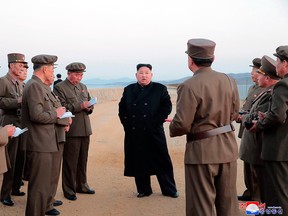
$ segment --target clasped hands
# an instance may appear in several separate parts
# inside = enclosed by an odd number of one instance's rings
[[[253,126],[248,130],[251,132],[256,132],[257,130],[257,121],[259,120],[252,120]],[[261,120],[265,119],[266,118],[266,114],[260,111],[258,111],[258,119]]]

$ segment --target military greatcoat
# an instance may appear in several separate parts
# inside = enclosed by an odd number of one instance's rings
[[[155,175],[168,173],[173,171],[172,163],[169,155],[164,131],[163,127],[163,123],[171,111],[172,107],[171,101],[166,87],[158,83],[152,82],[148,85],[143,87],[137,83],[131,84],[124,88],[123,95],[119,104],[119,117],[124,128],[125,132],[125,139],[124,143],[125,151],[125,166],[124,175],[127,176]]]

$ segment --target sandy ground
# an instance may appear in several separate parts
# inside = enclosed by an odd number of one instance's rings
[[[168,131],[168,123],[165,123],[166,134],[170,155],[173,162],[176,183],[180,196],[176,199],[162,196],[156,177],[152,175],[152,182],[153,194],[149,197],[140,199],[136,197],[136,190],[133,178],[123,177],[123,161],[124,157],[123,150],[123,141],[124,135],[122,127],[118,118],[118,103],[124,89],[96,89],[90,90],[92,96],[96,96],[98,100],[91,118],[93,129],[93,134],[91,138],[88,163],[88,182],[91,188],[96,190],[96,195],[77,194],[78,199],[75,201],[70,201],[64,198],[61,187],[61,178],[58,189],[56,199],[62,200],[64,204],[56,208],[61,212],[61,215],[70,216],[163,216],[178,216],[185,215],[185,193],[183,157],[185,148],[185,137],[170,138]],[[13,198],[15,205],[10,207],[0,204],[0,216],[23,216],[25,211],[26,197],[18,197],[14,196]],[[238,194],[242,193],[244,189],[243,172],[243,165],[242,161],[238,160],[238,169],[237,188]],[[176,89],[169,89],[173,104],[173,110],[170,117],[173,117],[175,111]],[[28,182],[24,181],[25,185],[20,189],[26,192]],[[243,208],[240,215],[246,215]],[[234,124],[237,130],[239,124]]]

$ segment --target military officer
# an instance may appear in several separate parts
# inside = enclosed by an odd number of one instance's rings
[[[253,133],[246,129],[244,129],[243,136],[241,142],[239,153],[239,157],[245,162],[246,166],[250,166],[249,170],[253,171],[253,175],[247,175],[247,181],[251,182],[249,191],[251,195],[249,201],[254,200],[264,202],[264,193],[263,180],[265,177],[263,173],[263,162],[261,158],[260,158],[262,142],[262,133]],[[275,84],[279,81],[280,77],[276,76],[276,61],[269,57],[270,56],[263,56],[261,61],[263,65],[256,72],[259,74],[257,83],[263,90],[252,102],[252,106],[248,115],[243,119],[243,125],[245,124],[249,129],[249,124],[251,124],[253,120],[257,118],[258,111],[265,112],[269,109],[270,100],[272,91]]]
[[[25,65],[26,63],[24,54],[18,53],[9,53],[8,56],[8,66],[9,70],[6,76],[0,78],[0,107],[3,111],[1,124],[2,126],[12,124],[15,126],[20,127],[21,110],[22,94],[20,90],[21,86],[18,80],[18,77],[20,73],[25,70]],[[14,138],[10,139],[6,147],[8,152],[9,157],[8,157],[11,166],[8,170],[4,175],[1,190],[1,202],[5,205],[12,206],[15,204],[11,198],[11,194],[15,170],[15,164],[19,141],[19,137]],[[15,194],[18,195],[24,195],[23,191],[21,194]]]
[[[11,125],[7,125],[3,127],[0,126],[0,175],[6,172],[8,168],[7,167],[7,160],[6,155],[5,146],[8,142],[8,138],[13,136],[14,133],[16,129],[16,127]]]
[[[89,102],[91,98],[86,86],[81,81],[86,68],[85,64],[78,62],[74,62],[66,66],[67,74],[67,78],[63,81],[54,86],[54,92],[59,98],[62,105],[68,110],[72,112],[75,116],[69,131],[66,135],[66,142],[64,147],[62,169],[62,187],[65,198],[73,201],[77,199],[76,193],[95,194],[95,190],[90,188],[87,181],[87,167],[88,153],[90,141],[90,135],[92,134],[92,130],[89,117],[93,110],[93,106]]]
[[[57,60],[57,56],[53,55],[37,55],[32,58],[33,68],[34,72],[32,78],[26,83],[23,95],[22,108],[23,112],[22,119],[22,126],[28,128],[27,132],[23,134],[23,144],[26,148],[27,161],[29,164],[29,176],[28,193],[25,216],[32,216],[57,215],[61,213],[52,207],[51,205],[49,210],[47,206],[51,201],[52,197],[51,192],[52,188],[51,184],[53,175],[53,164],[54,154],[58,152],[58,144],[56,127],[60,117],[64,114],[66,110],[65,107],[57,107],[58,100],[51,90],[50,87],[54,80],[54,64]]]
[[[249,130],[254,131],[263,131],[263,139],[261,153],[261,159],[263,160],[264,172],[265,177],[263,180],[265,190],[264,193],[264,197],[266,205],[266,209],[276,207],[277,213],[276,215],[288,215],[288,193],[287,189],[288,181],[287,174],[288,176],[288,148],[287,144],[288,140],[288,117],[287,119],[288,111],[288,94],[287,96],[288,88],[288,45],[284,46],[279,46],[276,50],[275,56],[277,57],[276,70],[278,76],[282,78],[273,88],[272,96],[269,110],[264,113],[259,111],[259,120],[254,121],[254,126]]]
[[[20,135],[19,138],[19,144],[17,152],[16,160],[15,165],[15,170],[13,182],[12,191],[12,195],[18,196],[22,196],[26,194],[20,190],[21,186],[23,182],[22,180],[25,162],[25,151],[23,150],[22,141],[22,135]],[[17,77],[20,84],[19,87],[21,96],[23,93],[23,89],[25,84],[24,81],[26,80],[28,72],[28,69],[29,67],[27,62],[25,65],[24,63],[24,70],[22,71],[21,72],[18,77]]]
[[[186,216],[213,215],[230,216],[239,214],[238,210],[239,208],[236,195],[236,185],[238,149],[233,127],[230,123],[238,117],[239,107],[239,96],[236,81],[225,74],[214,71],[211,67],[214,60],[214,56],[215,42],[207,39],[198,38],[187,41],[188,48],[186,52],[188,55],[188,67],[195,74],[190,78],[178,86],[177,93],[177,98],[176,113],[169,127],[171,137],[186,135],[187,142],[186,146],[185,157]]]
[[[247,96],[241,109],[240,110],[240,115],[238,116],[237,121],[240,125],[238,135],[239,138],[243,138],[243,132],[245,128],[245,127],[242,121],[249,113],[250,110],[252,106],[252,103],[257,96],[262,92],[264,91],[264,89],[258,85],[258,81],[257,79],[260,75],[257,71],[261,66],[261,59],[259,58],[254,58],[250,67],[252,67],[251,76],[252,80],[254,83],[254,85],[250,86]],[[257,200],[260,196],[253,194],[253,187],[257,187],[257,182],[253,182],[253,179],[257,179],[254,177],[257,175],[255,170],[252,170],[252,168],[249,164],[244,161],[243,171],[244,173],[244,181],[246,188],[242,195],[238,196],[238,200],[245,201],[250,201],[256,198]]]

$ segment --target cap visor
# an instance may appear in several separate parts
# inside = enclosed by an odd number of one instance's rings
[[[282,59],[282,57],[276,53],[273,54],[273,55],[281,59]]]

